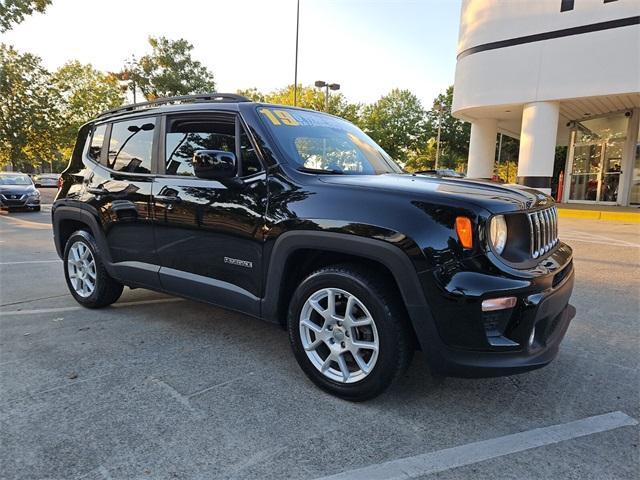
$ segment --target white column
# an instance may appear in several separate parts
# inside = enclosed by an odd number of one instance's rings
[[[497,129],[497,119],[478,119],[472,123],[471,128],[467,174],[468,178],[491,178],[493,174],[495,156]]]
[[[537,189],[547,194],[551,192],[551,181],[553,172],[559,115],[559,102],[535,102],[524,105],[523,111],[518,164],[518,183],[527,186]]]
[[[632,113],[629,119],[627,131],[626,133],[627,137],[624,147],[622,164],[621,168],[622,172],[620,176],[617,203],[619,205],[628,206],[631,200],[630,195],[633,183],[634,171],[634,166],[636,155],[636,145],[640,140],[639,132],[640,120],[640,108],[635,108]]]

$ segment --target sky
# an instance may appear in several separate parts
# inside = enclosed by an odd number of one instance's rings
[[[219,93],[254,87],[267,92],[293,83],[295,50],[296,0],[54,0],[44,14],[34,14],[8,32],[0,35],[0,41],[13,45],[16,49],[40,56],[46,68],[54,70],[66,62],[75,59],[106,71],[118,71],[131,55],[141,56],[150,51],[147,41],[148,36],[165,36],[172,39],[184,38],[194,45],[193,56],[213,72]],[[352,102],[373,102],[393,88],[405,88],[414,92],[428,108],[435,96],[453,82],[461,0],[300,0],[300,24],[298,82],[308,85],[321,80],[341,84],[341,91]]]

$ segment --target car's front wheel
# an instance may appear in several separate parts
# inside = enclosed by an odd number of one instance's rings
[[[123,285],[109,276],[99,255],[95,240],[91,234],[83,230],[79,230],[72,234],[67,241],[64,252],[64,270],[66,282],[71,293],[77,302],[88,308],[100,308],[116,302],[123,292]]]
[[[413,355],[413,345],[411,333],[404,311],[393,288],[384,282],[378,273],[357,265],[346,264],[322,268],[305,279],[295,292],[291,301],[288,318],[289,337],[297,360],[303,370],[316,385],[337,396],[352,401],[363,401],[379,395],[407,368]]]

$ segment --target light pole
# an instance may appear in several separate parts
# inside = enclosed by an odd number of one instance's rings
[[[440,149],[441,127],[442,113],[443,107],[442,103],[439,102],[433,106],[438,112],[438,122],[437,141],[437,145],[435,163],[434,169],[437,170],[438,168]]]
[[[296,30],[295,51],[295,56],[294,79],[294,106],[297,106],[297,85],[298,63],[298,56],[299,34],[299,22],[300,4],[300,0],[297,0]]]
[[[329,108],[329,90],[333,90],[336,91],[340,89],[340,85],[335,83],[328,84],[330,83],[323,81],[316,81],[314,85],[318,88],[325,88],[325,112],[328,112]]]

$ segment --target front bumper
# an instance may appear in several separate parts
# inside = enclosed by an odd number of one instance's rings
[[[432,372],[446,376],[469,377],[488,377],[515,374],[545,366],[557,356],[560,344],[576,311],[569,301],[573,288],[575,275],[570,249],[565,246],[559,249],[555,268],[545,274],[526,279],[508,278],[483,272],[458,271],[447,277],[448,282],[439,282],[438,295],[430,295],[429,307],[425,307],[424,312],[410,312],[413,318],[417,315],[422,315],[422,327],[416,329],[420,343],[427,356]],[[493,326],[497,323],[481,310],[482,300],[486,298],[516,296],[517,308],[504,311],[506,315],[498,334]]]
[[[533,334],[533,342],[527,342],[518,350],[488,351],[472,351],[447,347],[443,345],[439,350],[438,361],[431,365],[437,371],[450,376],[469,377],[485,377],[511,375],[543,367],[549,363],[557,356],[560,344],[565,335],[571,321],[575,317],[576,309],[567,302],[573,287],[574,275],[572,271],[570,276],[558,290],[548,294],[540,294],[539,304],[533,306],[531,311],[523,313],[520,320],[524,329]]]

